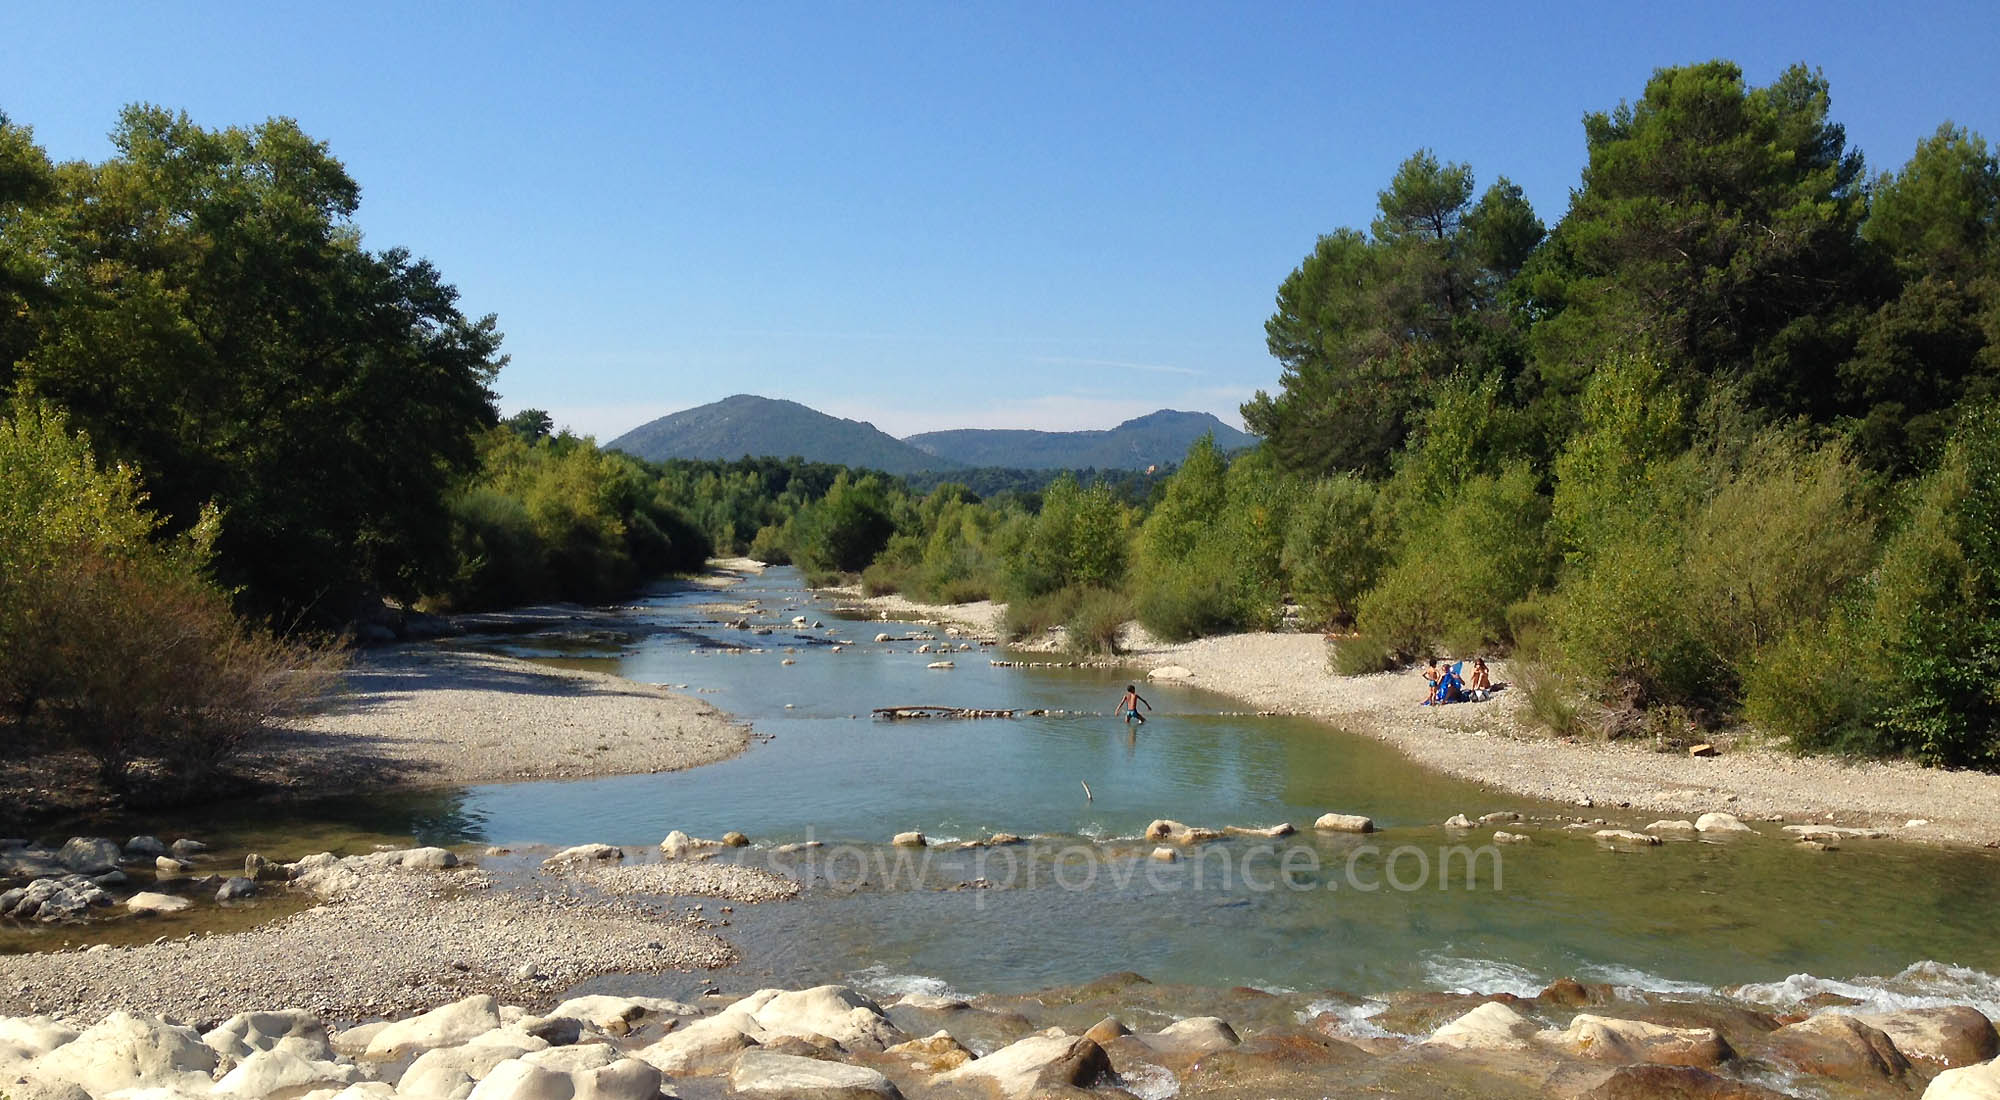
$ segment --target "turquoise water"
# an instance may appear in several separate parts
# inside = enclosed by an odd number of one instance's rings
[[[1924,959],[1963,968],[1958,1000],[2000,1001],[1999,860],[1986,853],[1855,842],[1834,853],[1804,849],[1769,831],[1723,843],[1683,842],[1621,852],[1551,825],[1524,826],[1531,844],[1483,849],[1468,879],[1465,857],[1491,830],[1459,838],[1438,826],[1447,816],[1508,810],[1543,819],[1570,812],[1422,771],[1380,743],[1302,720],[1227,715],[1244,704],[1178,685],[1142,686],[1157,710],[1136,732],[1109,715],[1129,676],[1116,670],[995,669],[990,649],[950,653],[955,669],[931,670],[912,642],[876,644],[873,636],[933,627],[839,620],[785,569],[722,592],[683,588],[644,600],[624,641],[490,637],[462,643],[682,686],[752,724],[760,739],[736,759],[682,773],[500,785],[342,801],[272,813],[257,807],[217,809],[199,825],[221,843],[292,851],[306,837],[408,836],[427,843],[539,846],[596,841],[650,847],[672,828],[705,837],[741,829],[757,846],[726,856],[803,877],[815,887],[799,902],[739,907],[725,930],[748,961],[720,979],[731,986],[851,979],[880,989],[1026,990],[1131,969],[1163,982],[1365,992],[1418,988],[1531,991],[1561,974],[1670,991],[1791,977],[1891,976]],[[1138,835],[1155,817],[1211,827],[1309,822],[1327,810],[1373,816],[1380,833],[1230,839],[1199,846],[1173,865],[1151,861]],[[913,704],[1070,711],[1015,719],[890,722],[868,717],[872,707]],[[1003,831],[1037,838],[1021,847],[977,851],[890,849],[889,838],[908,829],[943,843]],[[761,600],[763,635],[719,625],[701,604]],[[777,844],[821,840],[809,858],[775,854]]]

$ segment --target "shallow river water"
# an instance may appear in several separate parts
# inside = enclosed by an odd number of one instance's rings
[[[1438,825],[1451,815],[1514,811],[1535,819],[1579,813],[1425,772],[1376,741],[1303,720],[1230,715],[1244,704],[1183,686],[1140,686],[1157,709],[1136,733],[1109,715],[1128,677],[1121,671],[993,668],[991,649],[952,653],[953,670],[931,670],[913,642],[873,643],[873,637],[934,627],[840,620],[784,569],[720,592],[684,588],[648,599],[629,640],[486,639],[484,647],[691,689],[753,725],[761,739],[736,759],[682,773],[492,786],[341,802],[270,817],[213,816],[203,824],[227,843],[395,835],[441,844],[565,845],[590,841],[652,846],[671,828],[706,837],[741,829],[757,844],[730,857],[791,871],[815,884],[800,902],[739,907],[725,930],[747,960],[723,985],[851,979],[878,990],[1022,991],[1130,969],[1160,981],[1365,992],[1424,988],[1530,992],[1561,974],[1663,991],[1770,982],[1774,999],[1857,977],[1865,988],[2000,1006],[2000,861],[1989,854],[1860,841],[1828,853],[1792,844],[1769,826],[1726,842],[1682,841],[1626,852],[1552,825],[1506,826],[1533,835],[1529,844],[1490,847],[1491,829],[1453,835]],[[1155,817],[1214,827],[1309,823],[1327,810],[1371,815],[1379,833],[1232,838],[1193,848],[1177,863],[1154,862],[1137,836]],[[891,722],[870,718],[871,708],[908,703],[1066,712],[1013,719]],[[1035,838],[1018,848],[909,851],[886,844],[907,829],[943,843],[1005,831]],[[719,626],[700,604],[760,600],[763,635]],[[779,856],[775,845],[813,838],[825,847]]]

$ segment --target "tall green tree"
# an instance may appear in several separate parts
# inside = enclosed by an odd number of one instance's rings
[[[1518,188],[1502,177],[1475,204],[1473,172],[1464,164],[1444,162],[1425,149],[1405,160],[1378,199],[1378,215],[1367,233],[1345,228],[1327,235],[1279,288],[1276,311],[1266,324],[1267,346],[1283,367],[1277,395],[1260,391],[1241,411],[1285,469],[1317,474],[1343,470],[1381,473],[1427,407],[1430,386],[1460,369],[1513,371],[1506,311],[1496,308],[1502,291],[1542,237],[1542,227]]]
[[[1863,214],[1862,157],[1846,148],[1844,129],[1830,120],[1828,86],[1820,73],[1795,65],[1766,87],[1749,87],[1734,62],[1717,61],[1657,71],[1637,102],[1585,117],[1588,158],[1581,187],[1531,275],[1537,381],[1544,388],[1573,395],[1594,365],[1619,349],[1649,345],[1696,378],[1741,379],[1752,404],[1776,414],[1829,417],[1836,411],[1834,365],[1844,359],[1858,315],[1858,227]]]
[[[378,591],[411,598],[447,575],[452,561],[448,524],[439,522],[447,492],[475,463],[472,433],[496,419],[487,385],[503,361],[494,320],[466,318],[437,269],[399,249],[368,252],[353,221],[360,189],[336,158],[289,119],[212,131],[156,106],[128,107],[112,135],[117,154],[101,164],[65,163],[54,171],[54,193],[36,217],[0,219],[0,254],[9,266],[39,264],[46,296],[27,306],[28,337],[10,385],[61,403],[110,456],[139,465],[151,500],[174,527],[186,527],[212,502],[223,511],[217,571],[255,610],[291,618],[303,613],[342,618],[358,595]]]

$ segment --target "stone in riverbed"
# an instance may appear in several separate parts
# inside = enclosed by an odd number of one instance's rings
[[[1268,827],[1225,826],[1224,832],[1231,835],[1250,836],[1273,838],[1288,836],[1294,834],[1297,830],[1289,823],[1281,823]]]
[[[25,1061],[47,1053],[76,1038],[78,1032],[46,1016],[0,1017],[0,1065]]]
[[[596,861],[621,860],[625,855],[621,848],[601,843],[592,843],[569,847],[558,852],[543,861],[543,866],[558,866],[575,863],[586,863]]]
[[[1969,1067],[1948,1070],[1936,1076],[1922,1095],[1922,1100],[2000,1100],[2000,1060]]]
[[[1420,1045],[1457,1050],[1494,1051],[1515,1051],[1528,1049],[1538,1030],[1533,1022],[1507,1006],[1497,1002],[1489,1002],[1478,1006],[1439,1028]]]
[[[68,839],[56,854],[56,861],[69,870],[86,875],[99,874],[116,869],[124,855],[118,845],[109,839],[73,837]]]
[[[1024,1038],[935,1078],[933,1085],[989,1083],[1008,1098],[1027,1098],[1038,1089],[1066,1086],[1089,1088],[1112,1070],[1103,1048],[1090,1039],[1053,1030]]]
[[[1167,847],[1157,847],[1149,854],[1151,859],[1160,862],[1172,863],[1178,860],[1179,856],[1177,850]]]
[[[1532,840],[1528,834],[1513,833],[1502,830],[1496,830],[1492,838],[1495,843],[1510,844],[1528,843]]]
[[[1751,832],[1750,828],[1733,815],[1722,812],[1709,812],[1701,815],[1694,821],[1697,831],[1705,833],[1722,833]]]
[[[929,844],[927,838],[921,831],[909,831],[896,834],[892,840],[892,845],[900,847],[925,847]]]
[[[36,1059],[27,1074],[47,1084],[71,1084],[100,1099],[117,1090],[143,1088],[166,1088],[192,1095],[208,1094],[218,1058],[193,1029],[169,1024],[156,1017],[115,1011],[65,1044]]]
[[[1131,1029],[1115,1016],[1107,1016],[1085,1032],[1085,1037],[1090,1038],[1101,1046],[1106,1046],[1118,1038],[1132,1034]]]
[[[1578,1014],[1566,1030],[1543,1032],[1537,1039],[1574,1057],[1627,1064],[1642,1063],[1709,1068],[1734,1057],[1734,1052],[1715,1029],[1666,1027],[1644,1021]]]
[[[160,875],[179,875],[191,869],[192,864],[171,856],[161,856],[156,858],[155,863],[156,873]]]
[[[1227,1022],[1213,1016],[1182,1019],[1155,1034],[1138,1036],[1148,1046],[1159,1051],[1180,1054],[1202,1054],[1234,1047],[1242,1041]]]
[[[260,1051],[283,1050],[309,1060],[333,1061],[334,1053],[324,1026],[316,1017],[302,1009],[240,1013],[202,1035],[202,1042],[216,1052],[222,1064],[229,1065],[243,1060]]]
[[[1593,834],[1594,838],[1606,845],[1657,846],[1663,843],[1659,837],[1645,833],[1622,829],[1600,829]]]
[[[147,891],[135,894],[124,903],[129,912],[145,915],[178,912],[190,907],[193,903],[186,898],[163,893]]]
[[[1461,813],[1455,815],[1443,823],[1444,828],[1455,830],[1469,830],[1474,828],[1474,823]]]
[[[957,1068],[975,1057],[974,1053],[956,1040],[948,1031],[941,1030],[923,1039],[914,1039],[888,1047],[883,1053],[900,1057],[908,1061],[912,1067],[932,1076]]]
[[[129,838],[124,847],[125,858],[137,862],[167,854],[167,846],[156,837],[148,835],[140,835]]]
[[[219,902],[234,901],[254,896],[258,891],[257,884],[249,878],[237,876],[227,879],[217,891],[215,899]]]
[[[373,1035],[364,1052],[371,1058],[398,1058],[413,1052],[463,1043],[501,1027],[497,1003],[491,995],[480,994],[441,1006],[418,1016],[396,1021]]]
[[[658,846],[664,858],[677,859],[720,846],[718,841],[692,837],[680,830],[671,830]]]
[[[215,1095],[263,1098],[282,1091],[354,1084],[358,1071],[355,1066],[339,1064],[326,1060],[311,1060],[287,1050],[256,1050],[213,1085]]]
[[[183,859],[187,859],[199,854],[209,851],[209,845],[200,841],[187,838],[178,838],[170,846],[170,854]]]
[[[1315,829],[1321,830],[1366,833],[1373,832],[1375,827],[1371,818],[1365,816],[1335,813],[1327,813],[1318,818],[1314,824]]]
[[[1776,1059],[1808,1074],[1846,1080],[1876,1082],[1885,1080],[1902,1081],[1910,1074],[1911,1064],[1886,1033],[1849,1016],[1836,1013],[1822,1013],[1807,1020],[1778,1029],[1769,1036],[1769,1053]]]
[[[1913,1008],[1889,1013],[1856,1015],[1856,1020],[1884,1032],[1905,1056],[1949,1067],[1961,1067],[1991,1060],[2000,1054],[2000,1037],[1991,1021],[1978,1010],[1962,1006]]]
[[[749,1049],[737,1057],[730,1074],[730,1089],[734,1095],[745,1097],[770,1097],[785,1100],[901,1100],[902,1094],[884,1075],[866,1067]]]
[[[750,843],[749,838],[743,832],[733,830],[724,833],[721,838],[721,842],[724,846],[734,848],[747,847]]]
[[[659,998],[634,996],[584,995],[565,1000],[547,1013],[545,1019],[572,1018],[604,1030],[616,1030],[620,1035],[629,1032],[643,1020],[650,1018],[675,1019],[699,1015],[699,1010],[682,1002]]]
[[[1224,834],[1214,829],[1190,826],[1170,819],[1159,819],[1150,823],[1144,833],[1145,839],[1158,841],[1162,840],[1184,845],[1218,838]]]
[[[1695,832],[1697,828],[1694,822],[1686,820],[1658,820],[1645,827],[1646,831],[1655,833],[1666,832]]]

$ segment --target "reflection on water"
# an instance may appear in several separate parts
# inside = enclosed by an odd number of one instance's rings
[[[760,846],[732,857],[767,864],[776,845],[810,838],[827,843],[813,868],[792,856],[787,868],[820,886],[796,903],[741,907],[729,932],[748,961],[724,981],[737,986],[875,975],[882,982],[943,982],[962,990],[1022,990],[1129,968],[1166,982],[1366,991],[1427,987],[1529,992],[1559,974],[1650,988],[1783,981],[1790,975],[1892,975],[1923,959],[2000,973],[1990,914],[2000,911],[2000,861],[1984,854],[1857,842],[1833,853],[1801,848],[1772,833],[1619,852],[1552,824],[1518,826],[1531,843],[1487,850],[1474,881],[1437,873],[1458,846],[1485,846],[1491,831],[1450,835],[1437,824],[1453,814],[1511,810],[1546,819],[1567,811],[1421,771],[1383,744],[1299,720],[1225,716],[1239,704],[1180,685],[1151,685],[1152,722],[1130,731],[1110,715],[1128,675],[1120,671],[993,669],[983,651],[953,652],[956,669],[936,672],[912,642],[874,644],[876,632],[908,633],[908,626],[841,622],[786,569],[722,593],[685,590],[655,596],[633,629],[586,644],[569,635],[548,649],[532,636],[493,641],[506,651],[693,689],[769,737],[733,760],[683,773],[485,786],[460,791],[332,801],[270,815],[229,807],[188,828],[223,844],[280,851],[359,850],[374,842],[651,845],[672,828],[709,836],[741,829]],[[1211,827],[1309,822],[1328,810],[1373,816],[1381,833],[1218,840],[1163,864],[1136,838],[1155,817]],[[872,707],[921,704],[1052,711],[1011,720],[877,721]],[[894,851],[885,842],[912,829],[941,844],[1003,832],[1041,837],[1020,849]],[[870,865],[892,852],[914,862],[905,874],[827,870],[835,856]],[[761,601],[743,629],[701,603]]]

